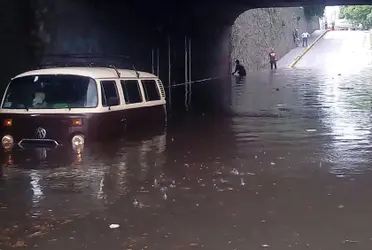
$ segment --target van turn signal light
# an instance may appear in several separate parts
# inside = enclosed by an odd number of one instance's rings
[[[4,122],[4,126],[7,127],[11,127],[12,125],[12,119],[5,119]]]
[[[72,119],[72,125],[75,126],[81,126],[82,124],[82,119]]]

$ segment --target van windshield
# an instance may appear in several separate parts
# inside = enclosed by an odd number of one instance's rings
[[[92,108],[98,106],[98,101],[97,86],[95,80],[88,77],[68,75],[35,75],[33,76],[27,76],[13,79],[8,87],[2,107],[4,109],[53,109],[76,108]]]

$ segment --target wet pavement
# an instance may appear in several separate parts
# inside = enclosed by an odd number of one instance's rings
[[[352,72],[352,69],[358,71],[362,68],[371,64],[372,58],[371,42],[370,31],[330,31],[316,43],[314,47],[294,66],[297,68],[316,68],[334,72],[337,71],[342,71]]]
[[[288,68],[308,47],[303,47],[302,44],[302,40],[300,40],[298,47],[295,48],[290,51],[285,55],[278,60],[277,63],[278,68]],[[327,31],[325,30],[315,30],[308,39],[308,46],[309,46],[313,43],[321,36]]]
[[[232,85],[226,80],[217,95],[208,99],[197,98],[217,85],[202,84],[193,87],[190,102],[186,102],[189,112],[177,115],[174,110],[164,131],[150,131],[109,144],[93,144],[78,155],[69,150],[17,152],[4,156],[3,176],[0,180],[0,249],[24,248],[29,249],[185,249],[318,249],[316,250],[372,249],[372,170],[371,122],[372,94],[372,68],[367,65],[359,70],[330,71],[319,69],[282,69],[249,74],[244,80],[231,79]]]

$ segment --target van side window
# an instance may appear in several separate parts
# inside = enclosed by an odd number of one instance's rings
[[[141,103],[142,101],[142,97],[141,92],[139,86],[139,84],[137,80],[122,80],[121,83],[126,104]]]
[[[143,80],[141,81],[144,89],[146,101],[151,101],[160,100],[160,96],[159,91],[157,84],[155,80]]]
[[[102,106],[106,107],[107,106],[116,106],[120,104],[120,100],[116,86],[116,82],[111,80],[112,81],[101,81],[102,102]]]

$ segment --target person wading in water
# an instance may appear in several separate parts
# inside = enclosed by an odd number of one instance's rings
[[[276,53],[274,49],[275,48],[272,48],[270,53],[269,54],[269,59],[271,67],[272,70],[275,66],[275,69],[277,69],[277,65],[276,63],[277,59],[276,57]]]
[[[237,72],[240,77],[246,76],[246,71],[243,65],[239,63],[241,62],[238,60],[235,61],[236,65],[235,70],[232,74],[233,75]]]

